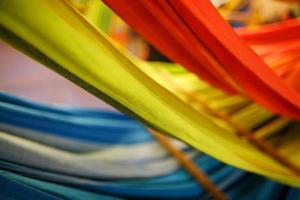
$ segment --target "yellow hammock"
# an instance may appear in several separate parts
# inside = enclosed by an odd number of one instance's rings
[[[122,111],[140,119],[148,125],[162,132],[169,134],[186,142],[208,154],[224,162],[243,169],[260,174],[289,185],[300,187],[300,177],[289,169],[281,165],[247,142],[239,138],[229,130],[217,125],[204,114],[195,110],[188,104],[181,100],[159,84],[143,71],[137,65],[147,65],[128,55],[113,44],[105,35],[90,24],[65,1],[59,0],[0,0],[0,19],[1,27],[0,32],[1,38],[13,45],[30,56],[74,82],[93,94],[111,104]],[[295,163],[300,164],[300,152],[299,148],[287,156]],[[283,145],[281,151],[287,151],[300,143],[296,140],[291,140],[288,145]]]

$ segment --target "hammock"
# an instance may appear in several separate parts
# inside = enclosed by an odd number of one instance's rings
[[[142,198],[153,199],[196,199],[209,197],[206,191],[200,186],[195,181],[184,169],[177,165],[175,159],[169,155],[152,137],[140,123],[131,119],[124,115],[112,111],[55,107],[36,103],[15,97],[8,94],[1,93],[0,100],[1,104],[0,113],[8,112],[12,114],[4,123],[1,119],[1,145],[5,141],[2,135],[13,138],[12,143],[22,139],[22,144],[28,143],[32,144],[22,151],[23,159],[13,159],[9,156],[3,157],[11,151],[18,151],[20,145],[1,150],[0,167],[0,186],[5,189],[1,191],[0,197],[4,199],[13,198],[31,199],[33,197],[41,199],[116,199],[123,198],[138,199]],[[190,154],[196,165],[206,172],[219,189],[223,190],[232,199],[277,199],[296,200],[300,194],[300,190],[282,185],[256,175],[245,172],[224,164],[185,145],[176,145],[184,150],[186,154]],[[31,148],[37,145],[41,147],[33,151],[40,155],[44,154],[45,148],[68,152],[80,156],[94,155],[94,158],[103,163],[108,163],[107,168],[98,168],[97,172],[90,168],[84,168],[80,170],[80,174],[70,174],[70,170],[46,169],[41,166],[42,161],[33,163],[29,155],[32,153]],[[165,160],[173,160],[175,167],[171,169],[165,170]],[[69,145],[62,146],[58,144],[66,141],[75,142],[71,149]],[[156,163],[155,173],[149,176],[149,169]],[[137,179],[137,172],[145,168],[149,168]],[[82,175],[88,171],[96,175],[88,178]],[[124,168],[119,171],[114,171],[114,163]],[[148,148],[147,144],[155,144],[156,148]],[[70,169],[69,163],[63,162],[64,167]],[[75,125],[77,133],[70,136],[69,132],[74,132]],[[77,161],[75,165],[81,165],[85,163]],[[136,169],[135,174],[127,166]],[[50,129],[54,126],[64,128],[58,129]],[[45,126],[37,127],[37,124],[45,124]],[[136,137],[137,128],[139,132],[139,138]],[[16,123],[16,118],[20,119],[20,123]],[[99,148],[90,148],[91,144]],[[34,123],[26,119],[34,119]],[[126,180],[122,174],[127,174]],[[106,122],[100,127],[101,122]],[[120,137],[114,137],[116,133]],[[60,160],[58,155],[55,159]],[[38,141],[36,135],[40,136]],[[48,160],[47,164],[52,165]],[[99,177],[99,172],[103,174]]]
[[[286,164],[281,163],[234,134],[240,131],[221,126],[222,120],[215,118],[202,109],[197,111],[182,99],[178,97],[178,91],[173,91],[170,83],[162,86],[161,83],[170,81],[155,75],[155,71],[147,64],[125,53],[125,51],[118,47],[106,36],[90,24],[65,1],[53,0],[30,0],[25,2],[14,0],[2,0],[0,4],[0,21],[1,25],[0,34],[2,38],[30,56],[54,70],[87,90],[98,97],[103,99],[122,111],[136,117],[156,129],[169,134],[186,142],[208,154],[224,162],[243,169],[263,175],[286,184],[300,186],[299,175]],[[256,94],[261,99],[260,103],[269,102],[269,107],[273,107],[297,119],[298,106],[298,96],[275,75],[271,69],[267,68],[260,58],[240,41],[228,26],[222,25],[224,32],[235,38],[231,47],[227,47],[214,56],[219,59],[218,63],[207,53],[207,58],[201,54],[196,53],[203,58],[203,65],[215,63],[213,68],[209,68],[209,75],[205,80],[215,80],[214,85],[224,86],[227,91],[232,92],[239,91],[237,84],[233,80],[241,81],[239,85],[243,86],[249,95]],[[287,152],[287,158],[299,166],[299,151],[294,148],[300,143],[294,138],[290,138],[285,144],[280,147],[281,152]],[[244,73],[243,77],[232,74],[227,76],[227,70],[232,71],[231,67],[239,67],[238,73]],[[217,42],[212,38],[209,31],[203,29],[207,42]],[[248,69],[242,66],[241,63],[248,64],[258,64],[251,67],[253,71],[248,76]],[[187,16],[193,18],[186,23],[194,23],[199,17],[187,13]],[[203,5],[215,15],[216,11],[205,1]],[[193,9],[183,0],[180,9]],[[261,110],[263,119],[268,118],[271,114]],[[237,53],[242,54],[231,61],[238,65],[233,65],[229,59]],[[295,135],[297,128],[288,131],[287,135]],[[179,52],[183,55],[187,53],[195,53],[188,50]],[[236,52],[232,52],[232,47],[243,50]],[[257,67],[261,67],[260,71],[263,75],[257,73]],[[225,81],[220,79],[221,75],[227,77]],[[231,54],[223,58],[221,53]],[[220,48],[219,43],[211,48]],[[219,66],[226,66],[226,72]],[[207,49],[201,48],[204,52],[208,53]],[[221,41],[220,35],[214,32]],[[254,82],[249,84],[249,78]],[[217,21],[224,22],[217,17]],[[191,62],[197,63],[199,59]],[[262,75],[266,80],[261,80]]]

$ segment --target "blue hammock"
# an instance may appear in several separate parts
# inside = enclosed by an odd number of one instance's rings
[[[118,112],[95,109],[82,109],[57,107],[39,104],[3,93],[0,93],[0,147],[1,151],[0,160],[0,199],[119,199],[210,199],[208,193],[182,168],[177,164],[176,160],[167,153],[155,140],[140,123]],[[177,145],[194,161],[197,166],[207,173],[216,186],[226,193],[230,199],[245,200],[259,199],[264,200],[275,199],[297,200],[300,196],[300,190],[279,184],[260,176],[245,172],[224,164],[188,146],[181,144]]]

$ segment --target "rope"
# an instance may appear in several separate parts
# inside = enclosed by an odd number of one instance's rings
[[[170,154],[174,156],[183,167],[194,177],[196,181],[206,189],[212,196],[213,197],[218,200],[226,200],[228,199],[225,194],[218,189],[204,172],[195,165],[192,160],[191,160],[180,150],[173,146],[173,145],[166,136],[152,129],[148,129],[151,133],[157,140],[163,146],[168,150]]]

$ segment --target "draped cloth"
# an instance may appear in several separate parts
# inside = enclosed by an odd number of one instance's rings
[[[157,81],[155,77],[142,69],[146,68],[152,70],[148,64],[136,59],[117,46],[107,36],[92,25],[65,1],[57,0],[29,0],[25,1],[13,0],[1,0],[0,5],[0,37],[33,58],[119,109],[141,120],[151,127],[180,139],[214,157],[234,166],[295,186],[300,186],[299,176],[285,166],[271,158],[271,157],[235,135],[230,130],[218,125],[208,115],[206,111],[201,110],[197,111]],[[178,51],[184,55],[188,53],[187,57],[181,60],[189,60],[189,54],[193,54],[195,58],[190,64],[201,62],[201,66],[213,66],[209,68],[205,68],[206,80],[214,80],[214,85],[225,86],[224,90],[233,93],[239,91],[241,85],[249,94],[260,94],[258,99],[272,106],[296,117],[298,111],[297,107],[298,95],[286,85],[264,63],[256,54],[241,41],[228,25],[223,25],[223,20],[216,12],[210,3],[203,1],[196,3],[194,8],[188,2],[195,1],[176,1],[172,2],[172,16],[178,17],[173,9],[184,9],[179,13],[187,13],[187,17],[191,18],[186,24],[192,23],[189,29],[183,29],[189,34],[192,28],[197,28],[197,38],[195,33],[185,38],[196,40],[188,45],[197,45],[193,51],[189,50],[183,51],[180,45],[174,54],[178,55]],[[203,22],[203,26],[198,27],[199,16],[195,14],[193,9],[203,5],[213,15],[219,16],[212,20],[209,15],[205,16],[208,20],[217,22],[214,27]],[[292,151],[287,156],[294,162],[299,164],[299,151],[293,151],[298,144],[298,140],[290,139],[288,145],[282,146],[284,151]],[[227,76],[226,80],[219,79],[230,72],[239,74]],[[144,23],[150,27],[153,22],[143,19]],[[161,4],[152,5],[153,1],[144,1],[149,6],[157,6]],[[165,6],[169,6],[170,1],[159,1]],[[133,3],[140,4],[140,1],[125,1],[129,4]],[[174,21],[166,21],[167,26],[173,25]],[[223,50],[213,54],[215,48]],[[220,33],[216,27],[225,29]],[[198,44],[200,40],[208,45]],[[162,14],[160,21],[165,22]],[[77,174],[77,169],[73,169],[73,173]],[[173,33],[177,34],[183,36],[181,32]],[[176,38],[174,42],[182,42]],[[203,69],[197,65],[195,69]],[[238,68],[237,72],[231,68]],[[240,80],[239,85],[234,82]],[[224,33],[225,39],[220,36]],[[40,155],[44,158],[49,155]],[[216,69],[218,77],[214,74]],[[271,103],[272,94],[274,98]],[[170,11],[170,7],[165,7]],[[267,77],[263,80],[259,78]],[[12,147],[16,145],[10,143]],[[288,98],[292,96],[296,98]],[[6,135],[2,135],[7,139]]]
[[[168,57],[181,64],[204,79],[228,92],[241,92],[276,113],[300,120],[300,95],[279,77],[273,71],[234,31],[221,16],[209,0],[184,0],[180,1],[164,0],[159,1],[155,0],[144,1],[142,0],[117,1],[113,0],[104,0],[104,2],[137,31]],[[271,34],[271,39],[280,35],[278,39],[283,39],[300,38],[300,20],[296,20],[292,28],[283,30],[282,33]],[[269,34],[256,34],[257,39],[264,37],[269,39]],[[241,88],[236,88],[237,83]],[[250,36],[244,35],[245,39]]]
[[[60,107],[36,103],[7,94],[0,93],[0,119],[3,119],[3,112],[10,114],[0,127],[0,146],[1,150],[0,161],[0,185],[3,189],[0,193],[0,199],[30,199],[34,198],[45,199],[120,199],[139,199],[143,198],[152,199],[196,199],[208,197],[208,194],[202,186],[198,184],[190,174],[177,164],[174,158],[161,147],[140,123],[120,113],[98,109],[70,108]],[[300,190],[280,184],[257,175],[245,172],[224,164],[210,157],[187,146],[180,145],[186,154],[194,153],[191,158],[197,166],[207,173],[210,178],[218,188],[226,193],[230,199],[236,200],[267,199],[274,199],[297,200],[300,194]],[[48,136],[56,137],[56,141],[78,141],[71,150],[68,146],[60,146],[50,142]],[[83,146],[88,146],[92,143],[99,148],[87,149],[83,152]],[[3,130],[4,125],[9,125],[15,128],[8,131]],[[171,168],[166,165],[167,160],[172,161],[175,165]],[[74,125],[78,131],[70,136],[70,132],[74,131]],[[52,124],[62,128],[55,129],[51,128]],[[40,140],[36,141],[36,135],[40,135]],[[38,126],[36,124],[43,124],[51,126]],[[17,124],[15,119],[22,119]],[[116,171],[116,167],[123,168]],[[149,148],[151,144],[154,148]]]

